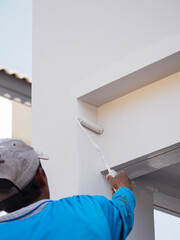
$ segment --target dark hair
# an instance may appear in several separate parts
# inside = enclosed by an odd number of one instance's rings
[[[0,201],[0,211],[11,212],[15,211],[26,206],[30,204],[37,199],[41,194],[41,189],[37,182],[35,176],[28,185],[21,190],[17,193],[11,197],[2,201]],[[12,183],[12,182],[6,179],[0,179],[0,192],[4,192],[6,189],[6,191],[12,187],[18,188]],[[41,164],[38,169],[41,167],[42,169]],[[45,175],[44,171],[43,172]]]

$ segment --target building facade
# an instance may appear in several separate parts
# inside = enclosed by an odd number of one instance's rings
[[[44,164],[48,175],[52,198],[58,198],[76,194],[102,194],[110,198],[110,190],[105,178],[106,170],[96,150],[89,140],[77,125],[76,118],[82,116],[103,126],[104,130],[103,134],[97,135],[89,131],[90,136],[99,144],[110,166],[116,170],[125,170],[136,183],[135,192],[137,203],[135,217],[135,227],[128,239],[147,240],[154,240],[154,226],[153,209],[157,208],[178,216],[180,212],[179,205],[180,198],[179,185],[180,130],[179,126],[180,112],[179,104],[180,100],[180,27],[179,10],[180,4],[178,0],[169,1],[112,1],[45,1],[40,0],[34,1],[33,14],[33,83],[32,102],[33,106],[32,141],[34,146],[38,149],[43,149],[50,157],[50,161]]]

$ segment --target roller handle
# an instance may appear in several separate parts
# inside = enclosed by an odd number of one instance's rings
[[[113,176],[111,177],[115,177],[117,174],[117,172],[115,170],[111,169],[110,168],[108,175]]]

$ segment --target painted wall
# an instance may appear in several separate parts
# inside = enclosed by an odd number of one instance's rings
[[[179,0],[167,1],[151,1],[145,2],[141,0],[132,2],[132,1],[111,1],[76,1],[38,0],[34,1],[33,14],[33,144],[38,148],[43,149],[51,156],[51,163],[46,163],[50,177],[50,183],[52,191],[52,196],[57,197],[77,193],[78,191],[78,155],[75,116],[77,112],[75,100],[76,90],[83,81],[91,75],[108,66],[127,57],[131,53],[140,51],[143,47],[151,45],[153,50],[153,46],[164,41],[164,39],[179,35],[180,24],[178,7],[180,4]],[[127,160],[133,156],[123,156],[123,159]],[[81,147],[84,148],[84,143],[78,143]],[[67,177],[68,172],[72,178]],[[139,151],[134,154],[141,154]],[[128,150],[123,150],[124,154]]]
[[[149,240],[153,240],[154,238],[155,233],[154,232],[154,223],[153,204],[153,196],[152,192],[151,192],[146,189],[142,187],[138,188],[139,187],[136,187],[135,194],[136,199],[135,218],[133,231],[130,234],[128,238],[128,240],[145,240],[143,239]]]
[[[27,143],[27,144],[31,145],[31,107],[18,102],[12,101],[3,97],[0,97],[0,109],[1,113],[0,124],[0,138],[14,138],[21,139]]]
[[[107,158],[111,160],[110,165],[114,166],[131,160],[176,143],[180,141],[180,131],[179,127],[180,117],[180,110],[179,106],[180,100],[180,72],[179,72],[166,78],[160,80],[152,84],[133,92],[107,104],[104,105],[98,109],[98,119],[105,130],[100,139],[100,144]]]
[[[32,129],[31,128],[32,118],[31,111],[32,113],[31,107],[24,104],[18,102],[12,101],[12,137],[15,138],[21,139],[27,143],[27,144],[31,145],[31,133]]]
[[[0,96],[0,109],[1,113],[0,122],[0,138],[10,138],[12,135],[12,102],[9,100]]]
[[[178,46],[176,41],[180,34],[179,10],[180,4],[179,0],[137,1],[114,1],[106,0],[95,1],[69,0],[63,1],[51,0],[35,0],[33,6],[33,82],[32,143],[37,149],[45,151],[50,157],[50,161],[43,164],[48,174],[52,198],[58,198],[76,194],[103,194],[110,197],[110,192],[104,178],[99,172],[103,167],[96,151],[78,127],[75,120],[78,114],[100,123],[104,126],[105,132],[101,137],[91,134],[94,139],[99,143],[112,166],[118,162],[128,161],[137,156],[142,155],[179,140],[176,127],[180,117],[177,103],[179,99],[178,93],[180,86],[179,74],[169,77],[105,105],[98,109],[90,105],[75,100],[80,88],[91,89],[97,84],[91,85],[86,79],[111,65],[121,61],[131,55],[143,65],[143,58],[151,58],[151,53],[155,52],[160,58],[165,48],[169,54],[173,53],[171,46]],[[98,82],[98,86],[102,85],[109,80],[102,80]],[[152,215],[149,220],[151,231],[153,227]],[[141,218],[144,213],[139,210],[137,215]],[[126,63],[126,74],[128,74],[128,67]],[[147,54],[146,49],[152,48]],[[144,57],[139,60],[139,55]],[[152,195],[147,202],[151,200]]]
[[[85,103],[78,102],[78,111],[80,115],[85,116],[95,122],[98,122],[104,129],[104,133],[99,136],[88,131],[91,136],[99,145],[103,152],[106,159],[111,167],[115,166],[160,149],[176,143],[180,141],[180,132],[179,128],[180,114],[179,104],[180,100],[180,72],[179,72],[138,90],[116,100],[97,108]],[[84,133],[80,132],[78,136],[80,169],[79,174],[79,194],[103,194],[110,198],[110,194],[108,185],[105,181],[104,177],[99,174],[99,171],[106,169],[96,150]],[[150,240],[154,239],[154,227],[153,204],[153,192],[147,190],[145,184],[141,183],[141,186],[137,185],[134,191],[136,198],[135,223],[134,228],[128,239],[136,239],[141,240],[145,239]]]

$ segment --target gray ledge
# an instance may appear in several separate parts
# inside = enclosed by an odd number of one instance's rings
[[[143,176],[161,169],[175,164],[180,163],[180,142],[164,148],[151,153],[132,160],[122,164],[113,167],[114,170],[119,171],[125,171],[131,179],[134,179]],[[107,170],[100,172],[104,175],[108,174]]]

